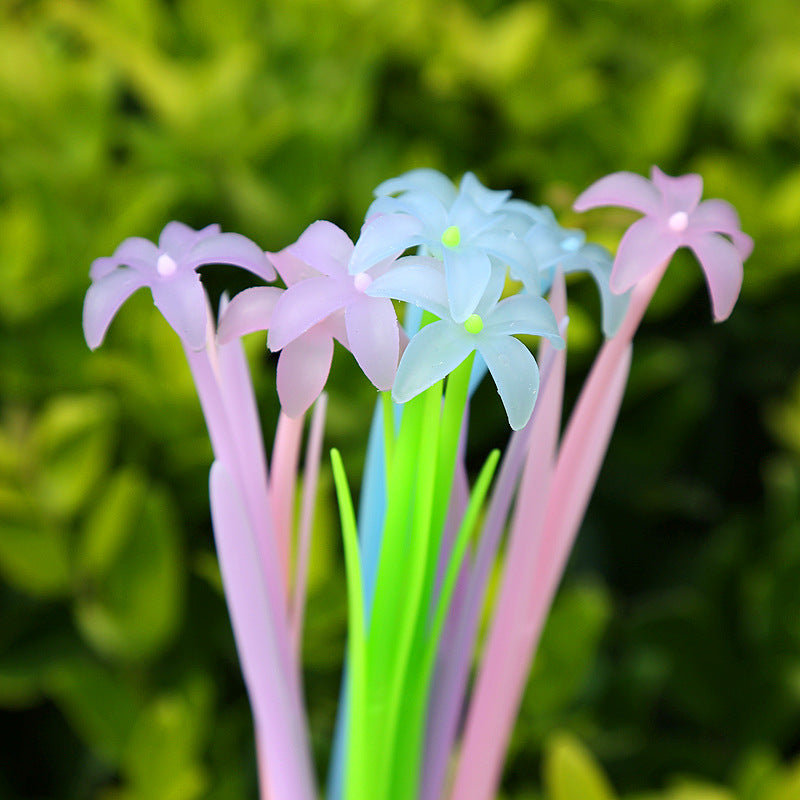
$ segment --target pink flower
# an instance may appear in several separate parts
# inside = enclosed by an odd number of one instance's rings
[[[295,243],[277,253],[269,253],[269,258],[288,287],[285,291],[270,287],[248,289],[233,298],[220,320],[218,335],[221,343],[248,332],[268,329],[268,348],[281,351],[277,371],[277,388],[282,407],[287,415],[294,418],[305,412],[323,389],[329,373],[335,338],[351,351],[365,374],[379,390],[389,390],[394,380],[399,354],[399,328],[391,299],[370,296],[364,293],[375,278],[384,272],[393,258],[385,259],[354,274],[349,273],[355,245],[345,233],[331,222],[319,221],[310,225]]]
[[[751,253],[753,246],[752,238],[741,231],[738,213],[725,200],[713,199],[700,202],[703,185],[701,176],[693,174],[672,178],[654,166],[651,172],[652,182],[631,172],[617,172],[602,178],[583,192],[574,203],[575,210],[581,211],[600,206],[622,206],[642,212],[645,216],[630,227],[621,240],[610,277],[611,290],[618,294],[624,292],[672,257],[679,247],[689,247],[695,254],[704,272],[710,294],[715,320],[720,321],[728,317],[738,297],[743,278],[743,262]]]

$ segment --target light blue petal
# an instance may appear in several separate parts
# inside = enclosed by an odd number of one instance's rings
[[[444,277],[441,271],[441,262],[433,258],[418,256],[408,256],[397,261],[392,269],[372,282],[365,293],[373,297],[386,297],[407,302],[429,311],[440,318],[449,318],[447,291]]]
[[[480,337],[478,350],[484,359],[494,380],[507,414],[510,426],[514,430],[520,430],[528,421],[533,410],[539,385],[539,371],[534,357],[523,343],[510,336]]]
[[[462,244],[473,244],[476,237],[486,230],[499,224],[500,219],[497,215],[487,213],[478,206],[473,199],[464,193],[460,193],[450,209],[448,216],[448,225],[455,225],[460,228]]]
[[[490,259],[492,266],[490,278],[482,296],[475,309],[475,313],[482,317],[490,313],[499,301],[505,287],[507,268],[505,264],[501,264],[494,259]]]
[[[455,322],[463,322],[474,312],[484,293],[490,280],[492,271],[489,256],[479,248],[463,247],[452,250],[445,249],[444,258],[450,312]]]
[[[428,193],[437,198],[446,207],[450,207],[457,193],[454,184],[443,174],[436,170],[428,168],[419,168],[407,172],[400,176],[383,181],[373,192],[376,197],[406,193],[410,191]]]
[[[409,192],[397,198],[389,197],[379,198],[373,202],[367,213],[367,219],[371,221],[372,216],[376,214],[382,214],[403,213],[415,217],[423,223],[425,236],[437,241],[448,224],[447,209],[438,198],[430,194],[419,192]]]
[[[476,340],[460,326],[448,321],[438,320],[422,328],[411,340],[407,346],[399,365],[392,393],[395,402],[404,403],[442,379],[460,364],[475,348]]]
[[[500,209],[512,194],[510,190],[492,190],[484,186],[472,172],[466,172],[462,178],[459,189],[460,193],[467,195],[480,209],[486,213],[493,213]]]
[[[363,226],[350,259],[349,268],[350,274],[355,274],[369,269],[385,259],[400,254],[409,247],[416,246],[423,242],[423,223],[417,218],[405,213],[378,215]]]
[[[484,331],[487,336],[530,335],[546,337],[557,349],[564,348],[564,342],[559,333],[556,318],[548,302],[541,297],[534,295],[522,294],[503,299],[484,319]]]
[[[526,243],[507,231],[492,229],[483,233],[478,237],[471,241],[471,245],[481,248],[504,264],[508,265],[513,273],[522,273],[533,268],[534,262],[529,248]]]

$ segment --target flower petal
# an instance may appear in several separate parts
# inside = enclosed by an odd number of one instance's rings
[[[253,287],[238,293],[229,303],[221,314],[217,331],[217,340],[219,344],[224,344],[240,336],[257,331],[265,331],[269,329],[274,308],[278,300],[284,291],[276,287]]]
[[[558,349],[562,349],[565,344],[560,334],[555,316],[549,303],[540,296],[530,295],[514,295],[501,301],[484,320],[485,325],[484,330],[486,335],[491,337],[526,334],[545,337]]]
[[[503,205],[511,196],[512,192],[509,190],[492,190],[483,185],[474,173],[468,172],[463,175],[459,188],[460,192],[467,195],[483,212],[491,214],[499,210]]]
[[[739,252],[742,260],[746,260],[752,252],[753,244],[753,239],[741,231],[739,216],[734,207],[726,201],[719,199],[711,199],[700,203],[692,214],[689,221],[690,227],[699,232],[722,233],[730,237]]]
[[[735,245],[719,234],[702,234],[691,238],[689,245],[696,255],[704,272],[711,298],[713,313],[716,321],[722,321],[729,316],[738,297],[743,279],[743,267],[741,255]]]
[[[672,256],[681,242],[676,236],[665,231],[664,226],[649,216],[635,222],[625,233],[620,243],[611,273],[610,284],[612,292],[621,293],[629,289],[646,275]]]
[[[690,214],[695,210],[701,198],[703,189],[703,181],[701,176],[697,174],[691,174],[675,177],[669,176],[662,172],[659,168],[654,166],[651,171],[651,175],[654,185],[663,195],[665,206],[665,210],[668,215],[681,211]]]
[[[309,225],[297,241],[286,249],[302,261],[309,265],[322,274],[330,276],[341,276],[347,273],[347,267],[353,252],[353,244],[348,235],[334,224],[324,220],[320,220]]]
[[[450,312],[455,322],[464,322],[473,312],[480,301],[491,276],[491,263],[487,253],[477,248],[466,247],[453,250],[445,249],[445,272]]]
[[[363,226],[350,260],[349,273],[355,274],[369,269],[385,259],[400,254],[407,248],[424,243],[425,239],[423,235],[423,223],[415,217],[402,213],[378,215]]]
[[[456,196],[456,189],[453,183],[443,174],[436,170],[428,168],[419,168],[407,172],[400,176],[383,181],[373,192],[376,197],[406,193],[410,191],[428,193],[434,196],[447,208],[451,205]]]
[[[326,333],[311,329],[301,336],[288,343],[282,350],[278,361],[277,372],[277,389],[282,408],[289,417],[295,418],[305,413],[319,395],[324,387],[330,370],[333,350],[333,341]]]
[[[659,192],[652,183],[640,175],[630,172],[617,172],[601,178],[582,192],[574,202],[573,207],[576,211],[582,212],[588,209],[603,206],[620,206],[637,210],[645,214],[655,214],[661,209],[661,197]]]
[[[528,421],[533,410],[539,385],[539,371],[534,357],[523,343],[511,336],[491,336],[480,339],[478,350],[484,359],[496,385],[507,414],[510,426],[514,430],[520,430]]]
[[[361,368],[372,383],[382,392],[391,389],[396,371],[399,351],[399,335],[397,319],[391,299],[364,296],[349,304],[345,311],[345,321],[350,348]]]
[[[159,255],[159,251],[155,244],[148,240],[141,237],[130,237],[122,242],[111,257],[104,257],[96,259],[92,264],[90,270],[90,277],[94,280],[104,277],[117,267],[123,265],[152,274],[156,272],[156,265]]]
[[[448,224],[447,207],[435,196],[428,193],[415,191],[406,193],[398,197],[378,197],[369,208],[366,216],[368,220],[376,214],[381,214],[385,215],[399,213],[407,214],[420,220],[424,226],[424,235],[437,241]]]
[[[236,233],[221,233],[198,240],[192,247],[180,265],[181,270],[194,269],[202,265],[213,264],[228,264],[244,268],[269,282],[276,279],[275,271],[262,249],[248,238]]]
[[[220,227],[217,223],[209,225],[199,230],[194,229],[178,221],[172,221],[165,226],[159,237],[158,246],[161,251],[167,251],[174,259],[183,256],[198,240],[220,234]]]
[[[83,308],[83,329],[85,338],[90,349],[94,350],[102,343],[109,325],[121,306],[133,292],[144,286],[146,282],[140,272],[126,268],[117,268],[92,282],[87,292]]]
[[[410,341],[406,348],[399,364],[392,392],[392,396],[395,402],[404,403],[442,379],[460,364],[475,348],[475,340],[459,326],[448,321],[438,320],[422,328]]]
[[[387,297],[407,302],[431,312],[440,318],[445,318],[449,316],[446,284],[440,261],[434,258],[419,256],[409,256],[398,260],[393,268],[384,275],[374,280],[366,290],[367,295],[375,297]]]
[[[206,345],[208,316],[206,295],[199,277],[194,271],[177,273],[168,279],[154,281],[150,285],[154,302],[172,328],[191,349],[200,350]]]
[[[268,338],[268,349],[275,351],[279,350],[355,298],[358,295],[351,282],[321,276],[296,283],[283,293],[274,307]]]
[[[321,273],[303,261],[291,252],[290,248],[285,248],[278,252],[267,252],[266,255],[277,271],[281,278],[288,287],[312,277],[319,277]]]

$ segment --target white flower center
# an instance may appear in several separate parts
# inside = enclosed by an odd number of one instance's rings
[[[163,277],[168,277],[174,274],[177,269],[177,265],[174,259],[166,253],[162,253],[158,258],[156,266],[157,272]]]
[[[688,226],[688,216],[683,210],[670,215],[668,222],[668,227],[674,232],[679,233],[685,231]]]
[[[359,272],[354,277],[354,285],[357,291],[364,292],[372,284],[372,278],[365,272]]]

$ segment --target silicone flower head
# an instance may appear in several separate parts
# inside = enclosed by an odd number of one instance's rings
[[[392,391],[393,400],[404,403],[446,376],[476,350],[483,358],[495,382],[512,428],[516,430],[525,426],[533,410],[539,383],[539,370],[532,353],[515,335],[546,336],[558,349],[564,346],[554,315],[548,303],[540,296],[516,295],[498,302],[503,288],[504,274],[496,271],[474,311],[465,321],[454,320],[449,311],[446,282],[436,258],[403,259],[405,263],[375,281],[368,290],[370,294],[393,297],[411,302],[436,315],[439,319],[425,326],[411,339],[402,356]]]
[[[394,252],[401,252],[411,246],[422,246],[426,255],[440,259],[444,265],[450,314],[455,321],[463,323],[475,310],[491,278],[493,267],[504,271],[508,263],[522,269],[531,256],[522,242],[505,228],[502,208],[510,193],[493,191],[483,187],[471,172],[465,175],[457,192],[447,178],[432,170],[416,170],[385,182],[376,189],[377,198],[368,210],[368,218],[376,214],[397,215],[416,221],[416,228],[407,230],[406,235],[386,240]]]
[[[111,320],[128,297],[142,287],[150,288],[155,304],[175,331],[191,349],[200,350],[206,344],[207,308],[206,296],[196,268],[210,264],[229,264],[246,268],[266,281],[275,280],[275,272],[260,248],[247,238],[235,233],[220,233],[219,225],[209,225],[198,232],[179,222],[170,222],[162,231],[157,245],[144,238],[134,237],[122,242],[111,257],[97,258],[89,269],[92,282],[85,299],[83,313],[84,334],[90,348],[94,349],[101,344]]]
[[[248,289],[235,296],[221,317],[218,336],[222,342],[251,331],[268,329],[268,347],[274,351],[281,351],[277,372],[277,388],[282,407],[289,416],[295,417],[305,412],[323,389],[330,370],[334,338],[350,349],[364,372],[379,390],[391,389],[397,366],[399,351],[399,328],[391,300],[364,294],[374,279],[385,271],[392,259],[386,259],[352,275],[349,270],[354,254],[354,246],[347,234],[330,222],[318,221],[309,226],[295,243],[269,257],[288,287],[284,292],[271,286]]]
[[[700,202],[703,185],[701,176],[693,174],[672,178],[653,166],[650,181],[634,173],[618,172],[602,178],[582,193],[573,206],[578,211],[607,205],[622,206],[642,212],[645,216],[630,227],[621,240],[611,274],[610,283],[613,292],[624,292],[672,257],[679,247],[689,247],[696,255],[704,272],[710,294],[715,319],[720,322],[729,315],[740,291],[743,274],[743,261],[750,255],[753,245],[752,239],[741,231],[739,219],[735,209],[726,201],[715,199]]]

